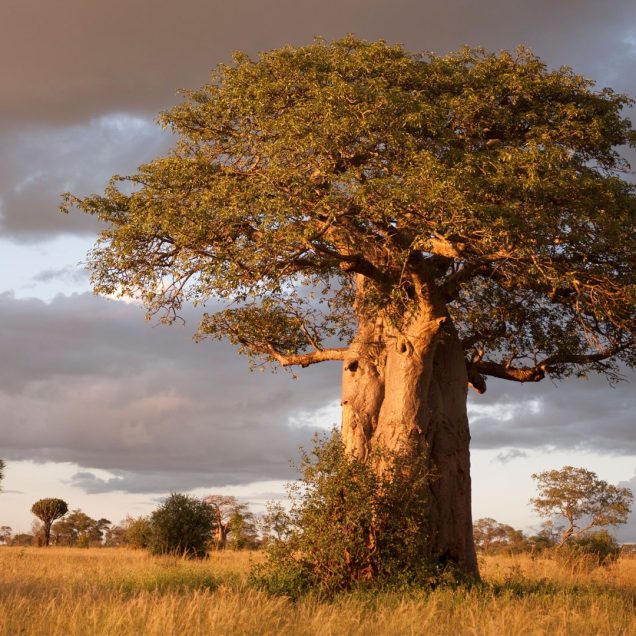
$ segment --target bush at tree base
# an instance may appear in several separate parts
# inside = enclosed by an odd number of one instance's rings
[[[191,558],[204,558],[207,554],[207,546],[212,537],[214,526],[214,517],[212,508],[200,499],[181,494],[173,493],[159,508],[152,513],[150,521],[150,534],[148,542],[148,549],[154,554],[169,554],[185,556]]]
[[[253,569],[251,582],[271,593],[296,597],[310,591],[329,596],[341,591],[370,586],[388,587],[430,584],[441,572],[441,567],[433,565],[428,557],[426,528],[427,516],[428,485],[433,477],[410,461],[407,469],[406,458],[376,452],[366,463],[346,454],[339,435],[335,431],[331,437],[316,438],[312,452],[301,451],[300,480],[288,486],[291,502],[287,530],[282,539],[271,537],[267,547],[267,562]],[[372,467],[381,461],[388,468],[378,472]]]

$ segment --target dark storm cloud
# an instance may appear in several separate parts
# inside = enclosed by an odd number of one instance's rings
[[[191,335],[196,319],[191,311],[186,327],[151,327],[139,307],[88,295],[58,296],[49,304],[36,300],[19,300],[8,294],[0,295],[2,326],[0,333],[0,445],[5,459],[74,462],[88,469],[109,470],[114,476],[106,479],[84,469],[72,481],[90,492],[116,491],[147,492],[248,483],[290,477],[289,460],[297,455],[298,445],[307,444],[318,424],[329,428],[338,419],[339,365],[331,362],[304,369],[296,381],[286,373],[248,373],[246,360],[225,343],[192,343]],[[594,378],[588,382],[567,382],[556,388],[544,382],[542,387],[491,383],[488,394],[471,399],[473,448],[502,449],[501,461],[507,461],[532,448],[581,448],[609,454],[636,454],[632,417],[636,406],[633,384],[612,388]]]
[[[288,426],[288,419],[305,410],[313,411],[338,398],[338,368],[331,365],[310,370],[295,381],[287,373],[269,374],[249,373],[246,362],[229,345],[191,342],[191,327],[151,328],[138,307],[85,295],[58,297],[49,304],[34,300],[17,300],[6,294],[0,297],[0,314],[4,318],[0,338],[0,412],[2,416],[0,443],[5,458],[75,462],[83,466],[137,474],[115,477],[105,488],[85,475],[77,478],[88,488],[164,492],[169,482],[219,486],[290,476],[289,461],[312,436],[312,427]]]
[[[162,152],[167,148],[170,136],[161,132],[151,120],[124,114],[111,114],[74,126],[62,128],[31,127],[21,132],[11,131],[1,133],[0,154],[0,234],[20,239],[39,240],[52,234],[73,233],[94,234],[98,227],[96,220],[80,213],[64,215],[59,212],[60,196],[63,191],[71,191],[80,195],[102,190],[113,173],[128,174],[136,169],[139,164]]]
[[[252,53],[284,45],[307,43],[316,34],[331,39],[352,32],[367,38],[403,42],[412,50],[437,50],[443,52],[465,44],[484,46],[491,49],[509,48],[521,43],[532,47],[555,63],[579,64],[591,69],[621,68],[635,43],[629,39],[636,9],[630,0],[600,3],[589,0],[536,0],[486,1],[450,0],[443,2],[412,0],[343,0],[318,3],[305,0],[236,0],[232,3],[213,0],[112,0],[108,3],[82,0],[3,0],[0,10],[0,74],[3,78],[0,95],[0,116],[4,120],[68,123],[109,111],[133,111],[154,112],[172,102],[177,87],[191,87],[204,82],[211,67],[221,61],[228,61],[230,50],[244,50]]]
[[[94,231],[95,225],[77,214],[65,219],[56,215],[60,192],[71,189],[80,194],[101,190],[109,174],[126,172],[156,153],[161,142],[159,130],[136,131],[130,119],[120,135],[94,129],[101,117],[123,112],[150,119],[176,101],[175,90],[204,84],[210,69],[236,49],[254,53],[287,44],[305,44],[318,34],[330,39],[352,32],[366,38],[402,42],[411,50],[446,52],[465,44],[496,50],[524,44],[533,48],[552,65],[569,64],[581,72],[615,88],[636,94],[636,77],[632,71],[636,56],[636,5],[630,0],[620,0],[607,4],[583,0],[486,1],[452,0],[443,3],[414,0],[344,0],[318,3],[299,0],[239,0],[230,3],[217,0],[115,0],[91,3],[85,0],[3,0],[0,6],[0,156],[0,233],[16,238],[41,238],[44,234]]]
[[[490,378],[487,394],[480,396],[471,395],[469,405],[473,448],[514,447],[520,449],[546,448],[563,449],[574,448],[578,450],[615,454],[636,454],[636,436],[634,432],[636,405],[636,374],[625,371],[626,381],[611,387],[603,377],[592,374],[588,380],[570,379],[555,385],[548,380],[538,383],[519,384]]]

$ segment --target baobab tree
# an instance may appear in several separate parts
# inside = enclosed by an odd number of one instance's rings
[[[218,311],[203,314],[197,336],[229,339],[255,363],[302,367],[331,360],[342,363],[342,438],[349,452],[363,460],[377,447],[408,454],[431,467],[429,528],[431,555],[478,575],[472,535],[467,386],[483,394],[488,376],[516,382],[535,382],[599,372],[616,379],[620,363],[634,365],[634,240],[635,188],[620,176],[628,167],[614,148],[635,142],[636,135],[620,111],[632,101],[607,89],[595,91],[592,83],[566,68],[552,70],[527,50],[496,54],[466,49],[447,56],[410,54],[398,46],[347,39],[273,51],[254,59],[237,53],[232,66],[219,66],[206,86],[186,93],[184,102],[160,117],[179,138],[172,152],[143,166],[131,177],[114,176],[104,194],[80,198],[65,194],[64,210],[74,204],[106,225],[90,258],[94,289],[99,293],[136,296],[145,302],[149,313],[173,322],[184,303],[221,303]]]

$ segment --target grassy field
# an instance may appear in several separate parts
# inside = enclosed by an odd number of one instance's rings
[[[483,558],[480,563],[485,584],[468,589],[438,588],[431,592],[412,592],[407,594],[349,595],[329,603],[308,599],[296,603],[284,598],[273,598],[247,587],[245,581],[250,565],[259,555],[228,552],[213,555],[207,562],[192,562],[167,558],[152,558],[143,552],[122,549],[24,548],[0,548],[0,635],[107,635],[272,634],[357,634],[382,635],[432,634],[465,635],[569,634],[636,635],[636,559],[623,559],[611,567],[586,571],[545,560],[532,560],[528,556]]]

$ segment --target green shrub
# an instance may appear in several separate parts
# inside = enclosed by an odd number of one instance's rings
[[[140,516],[136,518],[128,517],[123,521],[123,543],[129,547],[136,549],[140,549],[149,547],[151,541],[152,531],[151,522],[148,517]]]
[[[366,463],[347,455],[336,432],[329,438],[317,438],[312,452],[302,452],[299,481],[289,485],[291,504],[287,530],[278,534],[284,538],[271,538],[267,548],[268,558],[265,564],[257,567],[252,574],[252,582],[270,592],[297,597],[310,589],[328,595],[355,587],[408,585],[430,581],[433,569],[427,555],[427,503],[429,476],[423,468],[409,466],[396,454],[377,453]],[[381,461],[388,468],[378,472],[372,467]]]
[[[159,508],[152,513],[150,523],[150,533],[148,547],[153,554],[171,554],[185,556],[191,558],[201,558],[207,556],[207,545],[212,536],[214,528],[214,515],[211,507],[202,500],[182,494],[173,493]]]
[[[585,572],[601,566],[608,566],[615,562],[620,554],[620,547],[615,538],[606,530],[601,530],[594,532],[588,532],[572,539],[563,546],[552,549],[553,558],[572,569]]]
[[[570,548],[582,554],[590,555],[597,560],[598,565],[607,565],[613,563],[618,559],[620,552],[620,547],[616,539],[606,530],[599,530],[599,531],[588,533],[581,535],[574,540]]]

